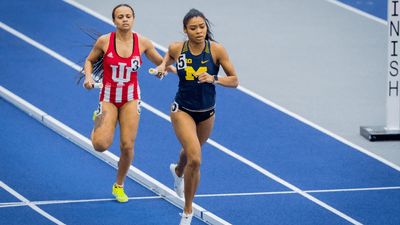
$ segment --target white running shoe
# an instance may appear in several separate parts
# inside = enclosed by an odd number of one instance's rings
[[[190,225],[191,223],[191,222],[193,215],[193,211],[191,214],[181,213],[180,214],[182,217],[180,224],[181,225]]]
[[[177,195],[181,198],[185,197],[184,196],[184,177],[182,176],[181,178],[177,176],[176,172],[175,171],[176,166],[177,168],[177,163],[175,163],[170,165],[170,170],[173,175],[174,179],[174,189]]]

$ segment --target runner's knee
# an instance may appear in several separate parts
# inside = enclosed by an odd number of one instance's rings
[[[121,141],[120,147],[121,151],[121,156],[124,157],[131,159],[133,159],[134,151],[134,142],[131,141],[127,142]]]
[[[201,165],[201,156],[193,156],[195,157],[191,157],[189,158],[188,156],[187,163],[186,167],[189,167],[194,170],[199,170]]]
[[[111,146],[111,142],[107,140],[92,140],[92,143],[95,150],[99,152],[103,152],[107,150]]]
[[[128,152],[133,151],[134,145],[134,141],[127,141],[121,140],[120,147],[121,151]]]

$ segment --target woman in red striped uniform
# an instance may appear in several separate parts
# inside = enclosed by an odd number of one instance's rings
[[[103,61],[103,86],[100,93],[99,105],[91,138],[95,150],[101,152],[106,151],[112,143],[117,122],[120,124],[120,145],[121,153],[116,182],[113,186],[113,193],[119,202],[127,202],[128,198],[124,192],[123,187],[123,183],[133,159],[134,153],[134,146],[140,115],[140,90],[137,77],[138,71],[142,63],[141,54],[145,53],[146,57],[151,60],[154,64],[159,65],[162,61],[162,57],[156,50],[150,40],[142,36],[132,32],[132,28],[134,21],[134,11],[128,4],[122,4],[115,7],[112,14],[113,21],[116,27],[116,31],[99,37],[85,62],[84,70],[85,74],[84,86],[90,90],[95,82],[92,77],[94,66],[102,57]],[[173,67],[169,67],[169,72],[175,72]]]

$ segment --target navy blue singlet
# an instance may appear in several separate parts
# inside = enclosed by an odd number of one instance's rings
[[[195,111],[213,108],[215,107],[216,94],[215,85],[212,83],[198,83],[198,78],[195,74],[203,72],[206,72],[211,75],[218,75],[219,67],[215,65],[211,54],[210,45],[210,41],[205,41],[205,48],[201,54],[196,56],[191,53],[189,49],[189,41],[186,41],[183,46],[181,53],[176,63],[176,66],[179,78],[179,88],[174,100],[181,106],[189,110]]]

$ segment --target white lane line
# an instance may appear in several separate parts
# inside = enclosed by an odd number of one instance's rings
[[[361,147],[349,141],[330,131],[304,118],[278,105],[249,90],[245,88],[239,86],[238,89],[251,96],[266,104],[271,106],[284,113],[310,126],[322,132],[343,143],[369,156],[395,169],[400,172],[400,166],[397,165]]]
[[[26,206],[27,204],[28,203],[20,202],[9,202],[7,203],[0,203],[0,208],[16,207],[22,206]]]
[[[65,2],[91,15],[110,25],[115,26],[112,20],[102,15],[87,7],[79,3],[72,0],[62,0]],[[150,40],[156,48],[157,48],[165,52],[168,50],[168,49],[155,42],[151,40]],[[133,32],[135,32],[134,30]]]
[[[195,196],[196,198],[213,197],[221,197],[250,196],[269,195],[292,194],[298,194],[294,191],[273,191],[271,192],[260,192],[238,193],[232,193],[210,194],[199,194]],[[400,187],[376,187],[374,188],[360,188],[338,189],[316,190],[304,190],[304,192],[309,193],[320,193],[343,192],[375,191],[396,190],[400,190]],[[35,201],[29,202],[35,205],[62,204],[77,203],[99,202],[104,201],[115,201],[115,198],[108,198],[104,199],[95,199],[73,200],[63,200],[41,201]],[[0,208],[13,207],[22,206],[26,206],[29,204],[25,202],[8,202],[4,203],[0,203]],[[146,197],[129,197],[129,200],[140,200],[159,199],[164,198],[160,196],[148,196]]]
[[[263,192],[245,193],[233,193],[215,194],[203,194],[195,195],[196,198],[200,197],[224,197],[241,196],[252,196],[265,195],[269,195],[286,194],[297,194],[297,192],[293,191],[282,191],[278,192]]]
[[[387,25],[387,21],[384,20],[367,13],[364,12],[358,9],[348,5],[336,0],[326,0],[329,2],[343,8],[353,12],[360,15],[378,22],[382,24]]]
[[[239,155],[210,139],[207,142],[217,148],[231,156],[239,160],[260,172],[261,173],[280,183],[285,186],[298,193],[328,210],[345,219],[355,224],[360,224],[359,222],[353,219],[348,216],[325,203],[319,200],[308,194],[291,184],[285,181],[278,177],[261,167]],[[23,40],[29,40],[29,42],[36,47],[39,46],[41,47],[38,49],[45,49],[48,54],[52,55],[54,54],[58,56],[58,58],[63,59],[62,61],[68,65],[71,63],[75,65],[75,64],[57,53],[51,50],[26,36],[1,22],[0,23],[0,27],[4,27],[8,30],[12,31],[12,33],[19,37],[23,37]],[[54,124],[56,124],[52,128],[55,130],[60,129],[60,127],[68,127],[53,118],[51,119],[55,121]],[[79,66],[71,66],[77,70]],[[157,113],[162,114],[164,113],[157,110]],[[163,118],[167,118],[166,114]],[[200,212],[200,216],[204,215]],[[61,128],[63,132],[65,129]],[[143,104],[144,106],[148,104]],[[98,154],[94,152],[93,154]],[[106,152],[110,154],[112,153]]]
[[[240,193],[233,193],[213,194],[203,194],[197,195],[194,197],[220,197],[241,196],[246,196],[267,195],[288,194],[297,194],[297,192],[293,191],[278,191],[274,192],[260,192]],[[399,190],[400,188],[400,187],[377,187],[375,188],[359,188],[339,189],[318,190],[304,190],[305,193],[320,193],[339,192],[344,192],[365,191],[372,191],[393,190]]]
[[[57,204],[61,204],[80,203],[96,202],[111,201],[116,201],[115,198],[107,198],[105,199],[93,199],[75,200],[63,200],[45,201],[32,201],[31,203],[35,204],[36,205],[40,205]],[[132,200],[140,200],[159,199],[163,199],[163,197],[161,196],[148,196],[146,197],[130,197],[127,199]]]
[[[0,27],[8,32],[30,44],[41,50],[46,53],[57,59],[67,65],[77,70],[78,71],[80,71],[82,68],[71,61],[67,59],[59,54],[28,37],[19,32],[12,28],[1,22],[0,23]]]
[[[400,189],[400,187],[377,187],[375,188],[355,188],[343,189],[339,189],[321,190],[309,190],[305,192],[310,193],[317,193],[334,192],[344,192],[361,191],[372,191],[389,190],[396,190]]]
[[[32,201],[29,203],[36,205],[42,205],[57,204],[61,204],[80,203],[99,202],[108,201],[116,201],[115,198],[108,198],[104,199],[94,199],[74,200],[62,200],[42,201]],[[7,203],[0,203],[0,208],[10,207],[21,206],[26,206],[29,204],[25,202],[9,202]],[[145,197],[129,197],[129,200],[140,200],[159,199],[163,199],[163,197],[159,196],[149,196]]]
[[[38,207],[34,204],[33,204],[27,199],[21,195],[11,188],[1,181],[0,182],[0,187],[1,187],[20,200],[31,208],[39,213],[48,219],[59,225],[63,225],[65,224],[54,217],[44,211]]]

